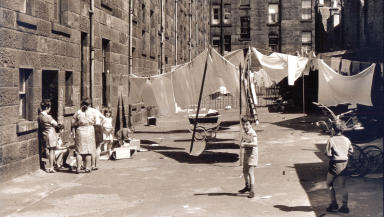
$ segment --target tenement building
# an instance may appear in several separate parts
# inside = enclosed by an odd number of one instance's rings
[[[71,117],[78,108],[82,98],[90,97],[95,108],[113,107],[114,120],[121,120],[116,114],[128,116],[130,105],[138,102],[128,102],[129,74],[148,76],[170,71],[170,66],[187,62],[206,48],[209,43],[209,27],[208,23],[209,5],[206,1],[168,0],[0,0],[0,177],[1,181],[39,169],[39,156],[38,127],[37,120],[39,104],[43,99],[52,99],[52,116],[65,126],[65,138],[69,138],[69,133]],[[123,122],[128,122],[128,118],[122,118]]]
[[[315,0],[293,0],[289,1],[279,0],[211,0],[211,41],[214,47],[223,54],[238,49],[250,46],[269,51],[274,51],[293,54],[302,50],[315,50],[315,12],[314,10]]]

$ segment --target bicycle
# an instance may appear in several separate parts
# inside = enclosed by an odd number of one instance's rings
[[[319,103],[313,102],[323,113],[327,120],[316,121],[316,125],[320,127],[324,133],[331,134],[332,123],[337,122],[335,121],[340,120],[343,122],[344,130],[343,134],[350,139],[352,143],[365,143],[373,140],[379,138],[382,129],[382,125],[377,119],[367,116],[363,116],[359,118],[358,112],[356,108],[340,114],[336,115],[331,109],[324,105]]]
[[[353,153],[349,158],[347,167],[347,171],[350,177],[361,177],[365,176],[368,172],[368,160],[367,156],[364,152],[362,148],[361,148],[355,144],[352,144],[353,149],[354,149]]]

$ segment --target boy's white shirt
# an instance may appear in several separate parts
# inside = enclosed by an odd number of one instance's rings
[[[248,132],[244,132],[242,139],[243,140],[245,140],[245,142],[241,142],[242,146],[251,147],[256,147],[258,146],[257,141],[257,135],[254,129],[252,127]],[[252,135],[249,135],[250,134]]]

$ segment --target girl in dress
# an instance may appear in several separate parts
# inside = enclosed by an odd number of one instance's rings
[[[112,116],[112,110],[109,108],[104,111],[104,116],[107,117],[103,120],[102,124],[103,128],[103,141],[104,151],[107,150],[108,152],[108,154],[110,157],[112,144],[114,138],[113,135]]]

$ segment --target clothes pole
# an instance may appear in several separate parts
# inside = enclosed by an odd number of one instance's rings
[[[208,59],[210,54],[211,48],[209,48],[206,59],[204,70],[202,81],[200,92],[198,103],[197,111],[196,112],[196,116],[194,122],[194,126],[192,136],[191,144],[190,149],[190,153],[192,152],[194,141],[196,129],[198,118],[199,113],[200,109],[201,102],[204,86],[205,80],[207,69]]]
[[[239,137],[239,143],[241,143],[242,133],[242,124],[241,120],[242,110],[242,84],[241,80],[242,74],[242,68],[240,63],[239,68],[239,90],[240,88],[239,95],[239,122],[240,126]],[[242,144],[239,144],[239,163],[241,167],[243,164],[243,150],[241,146],[240,145]]]

